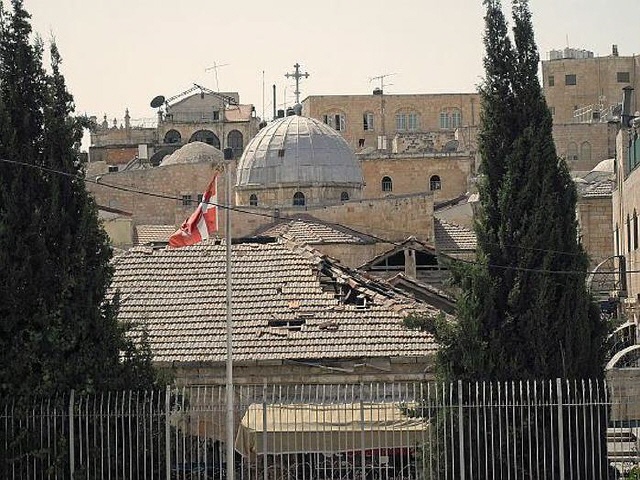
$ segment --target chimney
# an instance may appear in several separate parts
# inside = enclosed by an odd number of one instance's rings
[[[619,56],[618,50],[618,46],[617,44],[613,44],[612,47],[612,56],[617,57]]]

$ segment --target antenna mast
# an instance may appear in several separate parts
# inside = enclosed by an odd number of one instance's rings
[[[384,80],[387,77],[395,75],[395,73],[387,73],[389,74],[384,74],[372,77],[369,78],[369,82],[374,82],[372,81],[379,80],[380,82],[380,89],[384,92],[385,83]],[[386,86],[393,85],[387,83]]]
[[[219,92],[218,71],[218,69],[227,66],[231,64],[217,64],[214,61],[213,66],[205,68],[205,71],[209,71],[213,70],[214,72],[215,81],[216,85],[216,91]]]
[[[295,78],[296,88],[294,92],[296,99],[296,104],[299,104],[300,91],[299,90],[299,82],[301,78],[307,78],[311,75],[307,72],[301,73],[300,68],[299,62],[294,65],[295,73],[286,73],[285,76],[287,78]]]

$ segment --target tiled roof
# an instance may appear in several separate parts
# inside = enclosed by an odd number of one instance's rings
[[[437,315],[437,309],[418,302],[382,281],[370,279],[336,263],[311,248],[289,242],[263,244],[246,243],[232,246],[234,362],[347,358],[360,357],[423,357],[435,351],[434,341],[428,333],[406,330],[401,319],[410,311],[423,310]],[[115,270],[111,292],[120,291],[119,320],[146,325],[155,362],[224,362],[226,353],[225,246],[204,242],[197,245],[175,249],[134,248],[114,261]],[[298,331],[276,326],[286,323],[302,325]],[[343,292],[344,298],[337,297],[336,291]]]
[[[438,250],[443,251],[475,250],[477,245],[475,232],[467,228],[446,222],[434,217],[434,223],[436,243]]]
[[[325,224],[311,218],[301,218],[292,220],[278,222],[260,230],[260,235],[277,237],[285,235],[285,234],[299,242],[309,244],[347,243],[351,244],[358,243],[370,243],[366,239],[334,226]]]
[[[581,196],[585,198],[610,198],[612,194],[613,184],[612,180],[603,180],[596,182],[592,183],[581,188]]]
[[[170,236],[176,231],[176,227],[172,225],[138,225],[134,228],[136,229],[136,245],[144,245],[154,243],[167,243]]]

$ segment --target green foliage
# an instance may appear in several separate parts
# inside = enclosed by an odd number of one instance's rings
[[[77,148],[86,120],[73,117],[74,104],[60,70],[61,58],[55,42],[49,48],[50,70],[43,68],[44,43],[38,39],[31,41],[30,17],[19,0],[12,0],[10,11],[0,2],[0,158],[30,164],[26,166],[0,162],[0,393],[13,395],[36,394],[47,395],[72,389],[87,393],[99,389],[147,388],[156,384],[148,350],[140,349],[127,335],[127,328],[116,321],[117,302],[110,301],[106,296],[112,273],[110,262],[112,253],[107,236],[99,222],[95,203],[86,190],[82,177],[84,166],[79,160]],[[42,169],[61,171],[68,175],[54,174]]]
[[[463,405],[474,402],[469,395],[476,382],[498,382],[528,380],[602,378],[604,373],[607,327],[586,288],[588,258],[579,242],[575,210],[577,194],[566,164],[557,156],[552,136],[552,120],[537,77],[539,59],[527,0],[512,0],[513,33],[510,37],[500,0],[485,0],[485,78],[480,90],[482,108],[478,147],[481,158],[479,189],[481,209],[476,219],[477,259],[475,263],[458,262],[451,268],[461,292],[457,304],[457,325],[411,321],[411,325],[433,330],[440,345],[436,361],[438,376],[446,382],[463,381],[460,396]],[[564,418],[565,445],[554,445],[549,430],[539,430],[526,418],[514,418],[511,426],[495,415],[471,422],[467,409],[455,421],[469,428],[470,438],[477,439],[476,445],[463,445],[464,460],[450,449],[441,464],[450,471],[461,461],[485,478],[538,478],[546,472],[559,473],[558,449],[571,450],[571,438],[579,438],[590,450],[585,458],[601,458],[591,465],[567,454],[563,468],[581,478],[603,478],[593,465],[608,465],[602,453],[606,451],[606,412],[597,409],[595,416],[598,427],[589,429],[578,421],[571,423]],[[508,438],[518,446],[532,441],[536,448],[524,449],[518,467],[508,461],[509,447],[502,438]],[[551,411],[540,411],[540,423],[558,427]],[[453,444],[457,441],[457,426],[444,432],[443,441]],[[555,391],[550,391],[550,401],[559,402]],[[491,460],[481,452],[493,452]],[[482,432],[471,431],[480,424]]]
[[[482,104],[479,150],[481,159],[479,190],[481,207],[477,220],[478,256],[476,265],[459,264],[454,267],[454,276],[462,291],[458,304],[459,327],[453,336],[445,337],[437,360],[441,374],[447,380],[511,380],[553,378],[602,378],[605,354],[604,341],[607,330],[586,290],[587,255],[579,243],[575,210],[577,195],[566,164],[556,154],[552,136],[552,121],[537,76],[539,60],[527,0],[513,0],[513,36],[510,37],[499,0],[485,0],[485,79],[480,89]]]

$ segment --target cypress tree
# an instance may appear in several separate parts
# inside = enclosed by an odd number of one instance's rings
[[[481,160],[479,185],[480,207],[475,226],[477,237],[477,260],[471,264],[454,264],[454,277],[461,289],[455,325],[444,322],[431,326],[441,346],[436,361],[439,377],[449,382],[462,381],[463,389],[451,395],[462,399],[463,404],[474,405],[479,393],[477,382],[532,381],[563,379],[563,389],[568,381],[604,378],[606,325],[586,288],[588,258],[578,239],[576,212],[577,193],[564,160],[557,156],[552,136],[552,119],[537,78],[539,59],[527,0],[512,0],[513,30],[511,37],[499,0],[485,0],[485,78],[480,90],[482,111],[478,143]],[[493,402],[491,408],[465,408],[461,414],[450,412],[459,419],[455,425],[433,424],[448,448],[439,449],[449,472],[460,468],[460,461],[479,478],[559,478],[561,470],[575,478],[607,478],[605,413],[597,406],[572,418],[566,407],[563,421],[552,409],[531,405],[516,409],[514,405],[529,398],[513,384],[501,384],[512,399],[509,403]],[[556,383],[536,383],[535,388],[545,389],[546,400],[561,403]],[[459,456],[458,434],[467,439]]]
[[[107,236],[99,222],[95,203],[86,190],[82,177],[84,166],[79,159],[77,146],[82,136],[83,119],[73,116],[73,101],[60,70],[61,58],[55,42],[50,47],[51,68],[47,71],[43,66],[44,43],[37,38],[33,42],[29,16],[23,7],[22,0],[12,0],[11,10],[6,10],[0,2],[0,159],[24,163],[29,166],[0,162],[0,337],[0,394],[49,394],[70,389],[89,392],[99,389],[144,388],[154,386],[155,378],[147,353],[140,355],[138,349],[126,335],[126,327],[116,321],[116,305],[105,297],[112,273],[110,262],[112,253]]]
[[[527,0],[513,0],[513,41],[511,41],[499,0],[486,0],[485,65],[486,77],[480,89],[482,103],[479,149],[481,159],[479,189],[481,208],[476,220],[478,244],[476,264],[460,269],[457,276],[462,290],[458,313],[458,325],[445,341],[439,357],[440,372],[448,379],[485,380],[566,379],[603,378],[607,326],[602,320],[586,289],[588,258],[579,241],[575,211],[577,198],[576,190],[565,162],[557,156],[552,136],[552,120],[537,77],[539,60]]]

